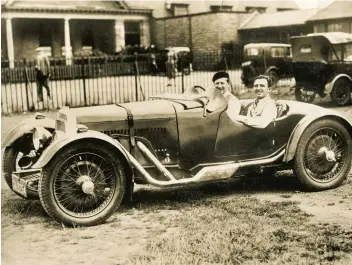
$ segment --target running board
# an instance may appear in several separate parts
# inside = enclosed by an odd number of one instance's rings
[[[230,179],[239,168],[248,166],[261,165],[269,164],[276,161],[284,156],[285,150],[283,150],[279,153],[273,157],[260,160],[252,161],[236,162],[224,163],[217,165],[207,166],[203,168],[191,178],[179,179],[174,178],[172,174],[169,172],[143,143],[137,140],[137,145],[142,154],[154,164],[155,166],[168,180],[158,180],[152,177],[134,157],[126,150],[125,150],[128,155],[131,162],[133,166],[137,169],[140,174],[142,174],[149,184],[159,187],[165,187],[210,181],[223,180]]]

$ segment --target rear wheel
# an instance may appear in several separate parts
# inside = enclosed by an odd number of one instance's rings
[[[304,188],[315,191],[330,189],[337,187],[346,179],[350,170],[352,157],[352,143],[350,134],[343,125],[336,121],[325,119],[316,122],[309,126],[303,133],[297,147],[294,163],[294,171]]]
[[[312,103],[314,100],[316,96],[316,92],[314,91],[306,91],[303,87],[299,86],[297,86],[295,90],[295,96],[296,100],[301,102]]]
[[[71,226],[90,226],[102,223],[114,213],[121,203],[125,193],[126,185],[125,165],[120,157],[110,149],[104,146],[91,143],[77,143],[65,149],[50,162],[43,170],[43,175],[39,182],[39,194],[42,205],[46,212],[52,217],[58,221]]]
[[[352,85],[351,81],[345,78],[339,78],[334,84],[331,94],[331,98],[334,103],[340,106],[348,105],[347,104],[351,102],[351,98],[352,88],[351,90]]]

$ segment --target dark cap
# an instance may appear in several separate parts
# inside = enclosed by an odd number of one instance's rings
[[[229,80],[229,74],[227,72],[221,71],[216,73],[215,73],[212,79],[213,83],[214,82],[218,79],[223,78],[228,78]]]

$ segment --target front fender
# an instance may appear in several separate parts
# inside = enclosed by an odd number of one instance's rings
[[[330,94],[332,91],[334,85],[336,81],[340,78],[346,78],[350,80],[352,83],[352,81],[351,77],[345,74],[340,74],[336,76],[332,79],[332,81],[327,83],[324,88],[324,94]]]
[[[31,167],[34,169],[40,169],[46,166],[55,155],[64,147],[77,141],[85,139],[87,140],[92,139],[98,140],[111,145],[111,146],[116,148],[125,157],[127,162],[130,164],[129,154],[128,154],[126,149],[117,141],[110,137],[102,133],[95,131],[88,130],[87,132],[78,133],[72,134],[65,134],[63,135],[48,146],[44,151],[36,163]]]
[[[314,122],[321,119],[325,118],[337,120],[341,121],[342,123],[347,129],[352,137],[352,126],[346,118],[342,115],[337,112],[328,110],[324,110],[324,111],[317,114],[308,115],[299,122],[294,129],[288,141],[285,153],[283,160],[284,162],[288,162],[292,160],[294,158],[299,140],[300,140],[301,136],[308,126]]]
[[[36,127],[41,126],[45,128],[55,129],[55,120],[50,118],[47,118],[43,115],[39,114],[35,116],[37,117],[27,119],[13,127],[5,134],[2,140],[1,147],[2,148],[4,148],[8,146],[11,146],[14,142],[25,134],[31,132],[32,129]],[[38,119],[39,116],[44,117],[45,117],[44,119],[42,118]]]

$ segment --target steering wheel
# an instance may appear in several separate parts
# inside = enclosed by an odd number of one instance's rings
[[[201,94],[201,93],[206,91],[207,90],[203,87],[199,85],[196,85],[190,88],[190,90],[195,94]]]

